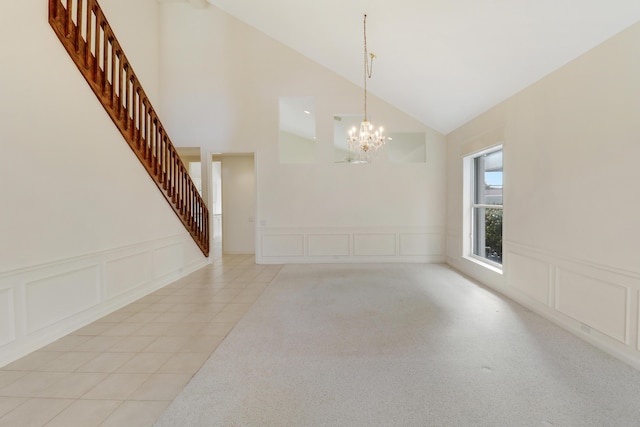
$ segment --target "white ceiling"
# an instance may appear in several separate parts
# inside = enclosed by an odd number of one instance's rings
[[[368,83],[368,89],[374,94],[435,129],[446,134],[598,44],[640,20],[640,0],[267,0],[207,0],[212,4],[362,87],[363,14],[367,14],[367,34],[369,50],[377,55],[373,77]]]

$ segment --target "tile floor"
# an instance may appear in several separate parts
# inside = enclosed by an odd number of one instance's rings
[[[35,352],[0,369],[0,427],[55,426],[73,427],[110,426],[151,426],[197,371],[278,273],[281,266],[255,265],[253,255],[226,255],[215,260],[212,264],[72,333]]]

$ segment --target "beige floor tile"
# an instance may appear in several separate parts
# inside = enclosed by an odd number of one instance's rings
[[[117,323],[121,322],[132,315],[132,312],[128,310],[123,308],[109,314],[97,320],[98,323]]]
[[[216,335],[206,335],[202,336],[194,337],[189,337],[189,339],[177,352],[198,353],[206,353],[210,355],[217,347],[224,338],[224,336]]]
[[[115,324],[115,325],[101,333],[102,336],[119,336],[124,337],[134,335],[135,332],[143,326],[145,325],[145,323],[133,322],[127,323],[126,321],[124,322]]]
[[[149,294],[137,300],[136,303],[150,304],[154,304],[160,301],[161,297],[159,296]],[[149,311],[149,307],[145,308],[145,311]]]
[[[198,371],[205,361],[209,358],[210,354],[204,353],[175,353],[159,368],[158,373],[194,374]]]
[[[108,350],[112,346],[119,342],[123,338],[119,337],[103,336],[98,335],[91,338],[77,347],[75,351],[98,352],[103,352]]]
[[[59,357],[44,365],[40,369],[41,371],[50,372],[72,372],[81,366],[98,356],[101,353],[87,352],[80,352],[70,351],[68,352],[61,352]]]
[[[109,374],[104,380],[91,390],[84,395],[82,399],[124,400],[125,400],[149,378],[150,374],[115,373],[113,374]]]
[[[74,427],[72,426],[83,427],[98,426],[123,402],[115,400],[78,400],[65,409],[48,423],[43,427]]]
[[[173,323],[181,321],[189,315],[189,312],[185,311],[180,312],[167,312],[160,315],[154,320],[153,324],[162,323]],[[165,327],[167,326],[162,326]]]
[[[25,371],[0,371],[0,389],[12,383],[22,377],[29,373]]]
[[[72,351],[76,349],[79,345],[86,341],[90,338],[89,336],[73,335],[68,335],[61,338],[42,348],[43,351]]]
[[[19,405],[28,400],[27,398],[7,397],[0,397],[0,418],[7,414],[9,412],[18,407]]]
[[[44,399],[34,398],[26,401],[12,411],[8,413],[0,419],[0,427],[41,427],[74,402],[74,400],[68,399]]]
[[[145,352],[169,353],[173,353],[178,351],[185,346],[185,344],[191,339],[188,337],[172,336],[174,337],[159,337],[145,349]]]
[[[262,292],[242,292],[241,294],[234,298],[231,302],[233,304],[252,304],[257,301],[257,300],[262,294]]]
[[[106,323],[94,322],[73,332],[72,335],[76,336],[95,336],[99,335],[106,330],[113,326],[116,323]]]
[[[125,363],[138,353],[112,352],[108,352],[100,354],[92,360],[77,369],[77,372],[111,373],[115,372]]]
[[[136,336],[143,336],[156,338],[165,335],[167,327],[168,322],[166,323],[151,323],[144,326],[136,332]]]
[[[195,336],[199,335],[201,330],[209,324],[207,323],[181,323],[177,324],[168,324],[165,336]]]
[[[156,373],[151,376],[144,384],[129,397],[130,400],[158,400],[169,401],[174,399],[182,390],[191,378],[193,374],[176,374]]]
[[[217,312],[199,312],[197,313],[191,313],[187,315],[184,319],[182,319],[181,323],[207,323],[213,319]]]
[[[150,306],[145,312],[150,313],[164,313],[170,310],[174,305],[175,304],[172,304],[159,302]]]
[[[213,318],[213,322],[225,323],[236,323],[244,316],[245,312],[228,312],[222,311]]]
[[[109,352],[115,352],[136,353],[142,351],[152,343],[155,339],[154,337],[146,336],[132,336],[123,338],[118,342],[109,348]]]
[[[56,382],[45,389],[34,394],[36,397],[55,398],[67,398],[78,399],[105,379],[110,374],[102,373],[72,373]]]
[[[61,353],[57,352],[45,351],[39,350],[21,358],[3,367],[2,370],[17,371],[35,371],[39,369],[56,358],[60,357]]]
[[[137,313],[142,312],[151,305],[151,303],[147,303],[135,302],[126,306],[126,311],[128,311],[132,313]]]
[[[225,288],[216,293],[215,297],[234,297],[238,295],[242,290],[243,289],[232,288],[234,289],[227,289]]]
[[[153,312],[147,312],[143,310],[134,314],[128,318],[123,321],[126,323],[147,323],[153,321],[157,316],[158,318],[159,313]]]
[[[193,313],[197,311],[198,305],[197,303],[180,303],[175,305],[167,312],[170,313],[186,313],[188,314]]]
[[[117,372],[122,373],[154,373],[171,357],[172,353],[139,353],[133,357],[127,362],[119,368]]]
[[[139,427],[152,426],[166,408],[170,403],[170,401],[128,401],[122,403],[104,422],[100,427],[113,427],[134,426]]]
[[[30,372],[6,386],[0,389],[0,396],[11,397],[32,397],[37,395],[38,393],[71,374],[67,373],[35,372]]]

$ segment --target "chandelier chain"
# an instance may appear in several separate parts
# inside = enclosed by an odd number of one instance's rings
[[[365,13],[364,18],[363,26],[364,38],[364,116],[365,122],[367,119],[367,80],[371,78],[373,69],[373,63],[375,58],[375,54],[368,54],[367,41],[366,22],[367,16]]]
[[[374,152],[384,145],[386,138],[384,135],[384,129],[381,127],[375,130],[373,124],[368,121],[367,110],[367,80],[372,77],[373,65],[375,55],[368,52],[367,40],[366,23],[367,16],[365,13],[363,22],[364,42],[364,113],[364,119],[360,124],[359,129],[354,126],[350,130],[347,140],[350,151],[356,156],[348,161],[355,163],[369,163]]]

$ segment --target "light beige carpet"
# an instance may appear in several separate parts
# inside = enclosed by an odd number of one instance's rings
[[[158,421],[157,426],[576,426],[640,426],[640,372],[607,355],[520,306],[481,287],[442,265],[287,265]]]

